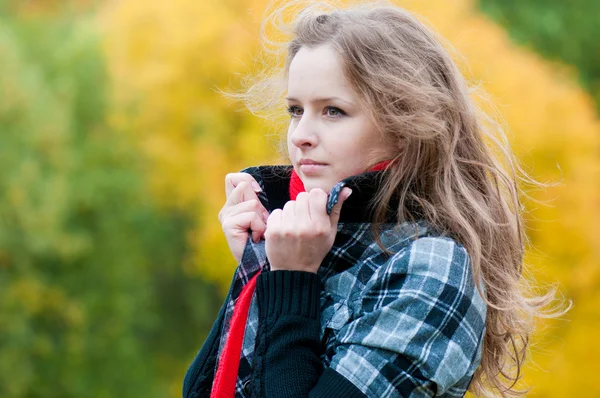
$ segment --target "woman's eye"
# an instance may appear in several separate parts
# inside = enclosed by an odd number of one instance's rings
[[[302,116],[303,112],[303,111],[300,107],[296,106],[291,106],[287,108],[288,113],[293,117],[298,117]]]
[[[338,117],[345,114],[342,110],[336,107],[332,107],[330,106],[326,108],[326,112],[327,116],[336,117]]]

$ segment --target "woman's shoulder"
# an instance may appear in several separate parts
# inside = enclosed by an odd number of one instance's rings
[[[474,308],[479,315],[485,317],[486,305],[481,294],[485,294],[484,289],[478,289],[472,267],[470,257],[465,247],[449,236],[437,235],[430,231],[404,242],[401,249],[389,256],[386,261],[379,265],[365,285],[363,291],[363,298],[376,297],[387,297],[382,301],[393,300],[400,295],[408,295],[416,298],[434,301],[451,305],[457,305],[461,300]],[[396,288],[390,290],[390,285]]]
[[[379,305],[405,294],[433,298],[443,296],[443,300],[450,299],[449,295],[466,297],[475,304],[478,310],[485,311],[485,305],[479,292],[485,290],[477,288],[470,257],[465,247],[450,236],[439,234],[424,221],[419,221],[415,223],[387,224],[381,226],[379,243],[372,235],[371,225],[362,225],[358,229],[356,224],[340,225],[342,237],[336,242],[335,253],[346,253],[338,255],[337,262],[354,259],[355,263],[336,276],[323,272],[324,275],[333,277],[331,281],[327,280],[325,284],[333,290],[346,290],[346,295],[360,301],[375,299],[374,305]],[[352,286],[352,291],[348,292],[348,286]],[[347,282],[342,285],[339,280]]]
[[[385,226],[380,236],[381,242],[390,254],[379,268],[391,272],[399,272],[415,274],[425,274],[446,280],[451,279],[462,278],[463,274],[470,273],[471,263],[470,257],[464,246],[450,236],[438,233],[423,220],[413,223],[406,223],[393,226]]]
[[[429,277],[433,277],[449,282],[461,280],[471,274],[471,264],[470,257],[466,249],[459,243],[449,236],[424,235],[417,238],[409,242],[403,251],[394,254],[388,262],[388,266],[392,268],[401,268],[414,275],[422,274]]]
[[[425,234],[407,242],[403,249],[391,255],[387,261],[381,266],[379,278],[386,274],[402,273],[425,279],[434,279],[444,284],[471,290],[475,288],[475,281],[470,256],[464,246],[451,237],[447,236],[431,234]]]

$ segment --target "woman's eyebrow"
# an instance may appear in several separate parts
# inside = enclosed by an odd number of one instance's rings
[[[330,102],[335,100],[336,101],[340,101],[352,106],[354,104],[350,102],[338,97],[328,97],[324,98],[316,98],[309,102],[317,103]],[[293,97],[286,97],[287,102],[288,101],[299,102],[302,102]]]

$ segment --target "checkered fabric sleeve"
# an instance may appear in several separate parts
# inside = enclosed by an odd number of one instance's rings
[[[475,286],[470,269],[469,257],[464,248],[448,238],[436,237],[424,237],[414,241],[378,268],[367,283],[356,305],[360,309],[358,316],[340,328],[330,367],[349,380],[369,397],[400,397],[463,396],[475,370],[480,361],[482,340],[485,327],[486,305]]]

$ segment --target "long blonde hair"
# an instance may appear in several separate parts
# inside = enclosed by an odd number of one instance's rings
[[[285,63],[275,70],[267,68],[250,80],[246,90],[239,95],[254,114],[281,107],[290,63],[300,48],[329,44],[339,54],[347,81],[352,85],[364,107],[391,147],[396,148],[392,166],[387,169],[384,183],[374,203],[377,220],[382,221],[393,195],[400,196],[399,223],[415,220],[415,216],[426,220],[433,229],[451,237],[464,246],[470,256],[472,270],[477,286],[483,285],[486,293],[480,292],[487,303],[486,330],[483,343],[481,363],[468,390],[478,395],[520,395],[515,385],[521,376],[534,316],[550,317],[564,313],[565,309],[543,310],[554,300],[554,289],[543,295],[535,295],[523,275],[524,236],[518,181],[540,186],[520,168],[509,146],[502,126],[484,113],[471,100],[467,83],[436,34],[407,11],[395,6],[362,5],[340,10],[321,3],[307,6],[296,16],[290,32],[293,38],[287,42]],[[263,24],[283,22],[285,14],[294,3],[272,10]],[[267,39],[263,29],[263,43],[271,56],[283,50]]]

